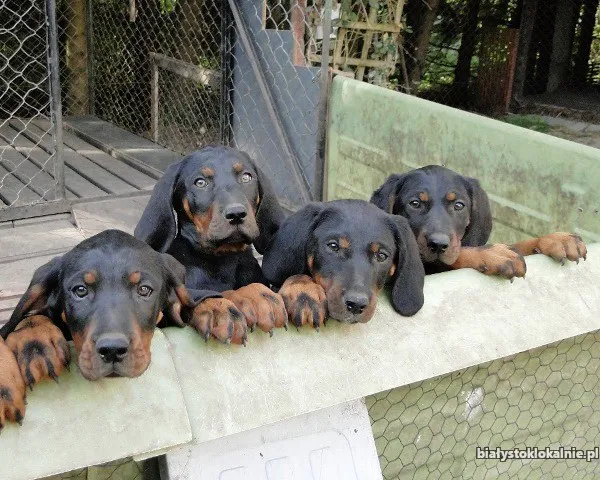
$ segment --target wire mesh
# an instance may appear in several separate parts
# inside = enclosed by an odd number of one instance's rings
[[[477,458],[477,447],[508,450],[533,448],[554,450],[563,449],[592,450],[600,446],[600,332],[594,332],[422,382],[384,392],[366,399],[383,475],[387,479],[461,478],[480,479],[550,479],[594,479],[600,474],[600,462],[577,459],[518,459],[505,461]]]
[[[10,207],[26,207],[61,198],[60,183],[60,171],[58,167],[51,81],[51,62],[49,58],[50,34],[48,30],[48,14],[44,0],[3,0],[0,5],[0,215]],[[46,121],[42,130],[31,131],[30,126],[40,121]]]

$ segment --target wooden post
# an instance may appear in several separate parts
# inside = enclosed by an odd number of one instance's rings
[[[67,8],[67,18],[68,22],[66,30],[67,35],[67,56],[66,60],[68,73],[67,91],[65,99],[69,114],[78,115],[83,115],[89,113],[89,101],[88,94],[89,80],[87,68],[88,62],[88,54],[86,30],[86,0],[71,0],[66,2]]]
[[[305,35],[305,27],[306,25],[305,20],[307,5],[307,0],[292,0],[292,3],[290,15],[290,21],[294,40],[293,55],[293,59],[294,65],[302,66],[306,66],[306,60],[304,55]]]
[[[152,71],[151,80],[151,137],[154,142],[158,144],[159,132],[159,71],[157,63],[153,57],[151,57],[151,67]]]

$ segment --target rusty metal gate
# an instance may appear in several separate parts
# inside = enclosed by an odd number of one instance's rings
[[[0,3],[0,209],[0,222],[21,218],[68,211],[70,207],[65,199],[64,174],[62,155],[60,94],[58,65],[57,32],[54,0],[5,0]],[[46,128],[31,134],[30,127],[33,121],[45,121]]]

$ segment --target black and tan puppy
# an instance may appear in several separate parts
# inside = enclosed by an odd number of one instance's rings
[[[423,305],[424,272],[416,242],[405,219],[385,213],[369,203],[358,200],[339,200],[330,202],[309,204],[287,219],[279,230],[265,253],[263,260],[263,273],[274,285],[279,286],[291,322],[298,327],[308,323],[318,329],[330,317],[346,323],[368,322],[374,314],[378,294],[388,281],[392,284],[391,298],[393,307],[404,316],[414,315]]]
[[[421,257],[428,273],[460,268],[473,268],[487,274],[503,276],[507,278],[522,277],[527,272],[524,256],[542,252],[563,263],[566,258],[573,261],[585,258],[587,251],[582,239],[577,235],[560,232],[510,245],[500,244],[486,245],[492,229],[492,219],[489,200],[487,195],[476,179],[465,177],[449,169],[434,164],[402,174],[391,175],[374,193],[370,201],[386,212],[405,217],[416,237]]]
[[[265,286],[266,282],[260,267],[251,250],[251,244],[261,254],[284,218],[283,213],[267,179],[246,153],[224,146],[211,146],[190,154],[177,163],[170,166],[156,185],[150,200],[135,230],[135,236],[160,252],[169,252],[186,267],[185,285],[190,289],[210,290],[222,293],[220,314],[214,319],[193,315],[189,322],[206,340],[211,334],[220,340],[242,343],[246,332],[232,330],[233,323],[242,313],[250,330],[256,325],[263,330],[272,334],[273,328],[288,325],[282,298]]]
[[[63,332],[72,337],[77,354],[77,364],[83,376],[91,381],[110,376],[135,377],[141,375],[147,368],[151,360],[150,345],[155,326],[171,322],[183,326],[180,312],[194,309],[212,314],[213,302],[221,300],[211,298],[212,292],[196,292],[197,297],[191,298],[184,286],[185,268],[170,255],[158,253],[144,243],[121,231],[107,230],[84,241],[62,256],[55,258],[35,271],[29,287],[18,303],[9,321],[0,330],[0,430],[6,420],[20,422],[24,415],[25,385],[31,387],[41,379],[47,376],[55,379],[70,362],[70,350]]]

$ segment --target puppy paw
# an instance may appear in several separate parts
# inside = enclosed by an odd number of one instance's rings
[[[272,291],[267,287],[259,283],[254,283],[235,290],[230,290],[222,293],[223,297],[231,301],[245,316],[248,328],[253,331],[256,326],[272,336],[274,328],[279,328],[284,327],[287,331],[288,319],[286,309],[281,295]]]
[[[40,315],[36,315],[26,318],[20,322],[15,331],[6,338],[6,346],[11,349],[17,361],[24,382],[30,389],[42,379],[48,377],[58,382],[58,377],[66,366],[67,369],[71,360],[71,354],[69,346],[60,329],[47,317]]]
[[[22,423],[25,413],[25,384],[21,375],[18,363],[13,353],[8,347],[3,339],[0,336],[0,433],[8,421],[13,422]]]
[[[212,336],[223,343],[228,343],[245,344],[246,340],[246,321],[243,314],[237,309],[234,303],[227,299],[223,298],[209,298],[204,300],[194,308],[189,324],[207,341]]]
[[[495,244],[479,247],[465,247],[461,248],[458,259],[452,266],[454,268],[473,268],[487,275],[496,275],[512,280],[516,277],[524,277],[526,272],[526,264],[523,256],[517,250],[510,246],[503,244]]]
[[[317,284],[308,275],[294,275],[286,280],[279,291],[279,293],[283,299],[288,316],[290,322],[298,328],[308,324],[319,330],[320,327],[325,324],[327,316],[327,303],[325,291],[321,286]]]
[[[534,253],[540,253],[550,257],[564,265],[566,259],[577,262],[577,264],[582,257],[585,261],[587,254],[587,249],[585,244],[579,235],[562,232],[557,232],[538,238],[537,245],[533,250]]]

